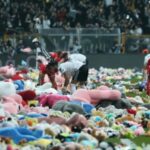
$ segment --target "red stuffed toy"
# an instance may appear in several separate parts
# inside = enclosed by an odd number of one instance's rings
[[[28,103],[28,101],[33,100],[36,98],[36,94],[35,91],[30,90],[26,90],[18,93],[22,98],[24,101],[24,102]]]

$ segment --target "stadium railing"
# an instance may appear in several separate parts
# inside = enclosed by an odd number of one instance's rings
[[[93,54],[94,53],[110,53],[115,51],[115,53],[120,53],[121,41],[121,34],[120,29],[115,29],[109,30],[97,28],[74,28],[66,29],[60,28],[62,29],[54,28],[53,29],[45,30],[40,30],[39,33],[41,38],[45,40],[46,46],[47,49],[52,51],[59,50],[74,50],[78,49],[83,53]],[[113,50],[114,46],[116,46],[116,50],[118,48],[118,51]]]
[[[49,51],[70,50],[77,50],[77,49],[81,52],[87,54],[102,54],[100,53],[107,54],[128,54],[132,53],[137,54],[141,53],[144,49],[149,49],[150,51],[150,35],[130,35],[123,32],[122,34],[119,28],[109,30],[97,28],[72,28],[68,29],[60,28],[52,28],[48,30],[46,30],[42,29],[35,33],[31,33],[21,32],[13,34],[14,33],[8,34],[4,34],[4,36],[1,36],[1,40],[7,41],[9,39],[13,40],[11,39],[13,38],[16,43],[17,44],[12,46],[14,47],[18,44],[19,40],[22,40],[25,47],[27,46],[31,46],[32,48],[32,39],[36,37],[40,39],[42,47],[46,49]],[[0,46],[2,46],[1,44],[0,42]]]

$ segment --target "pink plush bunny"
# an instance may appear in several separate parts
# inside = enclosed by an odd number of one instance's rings
[[[93,104],[94,105],[98,104],[101,100],[119,100],[121,99],[121,95],[120,91],[116,90],[109,89],[108,87],[104,86],[100,87],[96,88],[98,89],[93,89],[89,90],[85,89],[79,89],[75,91],[72,95],[70,99],[73,100],[78,100]]]

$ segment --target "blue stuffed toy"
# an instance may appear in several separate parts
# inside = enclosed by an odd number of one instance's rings
[[[91,114],[92,109],[96,108],[91,104],[84,102],[82,102],[78,100],[72,100],[74,101],[70,101],[70,103],[79,105],[80,106],[81,106],[86,114]]]
[[[13,82],[15,85],[17,91],[23,91],[25,86],[23,81],[21,80],[17,80]]]

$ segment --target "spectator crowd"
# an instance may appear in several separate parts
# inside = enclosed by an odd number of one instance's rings
[[[26,1],[18,0],[0,0],[0,33],[2,37],[5,33],[12,34],[17,33],[20,31],[24,31],[30,33],[36,33],[41,29],[60,28],[64,28],[64,29],[80,27],[83,28],[99,28],[109,30],[113,28],[120,28],[121,32],[124,32],[137,35],[148,34],[150,30],[150,0],[24,0]],[[10,41],[5,42],[0,40],[0,45],[5,45],[12,47]]]

